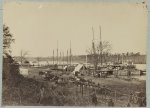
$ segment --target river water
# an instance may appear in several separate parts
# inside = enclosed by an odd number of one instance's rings
[[[146,64],[135,64],[136,68],[140,70],[146,70]]]
[[[136,68],[140,70],[146,70],[146,64],[135,64]],[[39,63],[40,65],[44,65],[53,64],[53,61],[40,61]],[[59,64],[67,64],[67,62],[59,62]],[[54,61],[54,64],[58,62],[56,61]],[[37,64],[36,62],[35,64]],[[75,64],[74,62],[73,64]]]

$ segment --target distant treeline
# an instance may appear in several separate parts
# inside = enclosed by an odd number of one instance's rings
[[[99,56],[101,55],[87,55],[87,61],[88,63],[92,63],[93,59],[94,56],[98,56],[98,58],[101,58],[102,58],[102,62],[104,63],[109,62],[114,62],[118,63],[119,62],[121,63],[123,61],[131,61],[135,64],[146,64],[146,55],[142,55],[139,53],[123,53],[121,54],[102,54],[101,57]],[[57,61],[57,57],[55,55],[54,59],[53,57],[26,57],[26,60],[29,61],[53,61],[53,58],[56,62]],[[85,63],[86,61],[86,55],[77,55],[75,56],[71,56],[71,60],[72,62]],[[67,56],[63,57],[60,57],[59,55],[58,60],[61,61],[66,61],[70,62],[70,56],[66,57]],[[15,60],[20,61],[19,56],[14,58],[17,59]],[[100,59],[99,60],[100,63]]]
[[[102,55],[102,62],[104,63],[108,62],[121,63],[123,61],[131,61],[135,64],[146,64],[146,55],[127,55],[129,56],[125,55],[123,56],[121,55]],[[82,56],[75,56],[73,57],[73,61],[77,62],[78,61],[82,62],[86,62],[86,56],[84,55],[80,55]],[[93,59],[93,55],[87,55],[87,62],[90,63],[91,63]],[[96,55],[98,56],[99,56],[99,57],[100,59],[100,57],[100,55]],[[100,62],[100,60],[99,58],[99,62]]]

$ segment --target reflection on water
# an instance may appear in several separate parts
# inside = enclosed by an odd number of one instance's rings
[[[136,68],[140,70],[146,70],[146,64],[135,64]],[[46,65],[53,64],[53,61],[41,61],[40,60],[39,65]],[[62,62],[64,61],[59,61],[58,64],[67,64],[67,62],[66,61]],[[54,61],[54,64],[57,64],[57,61]],[[75,62],[71,63],[74,64],[78,64]],[[38,63],[33,63],[36,64]]]
[[[146,64],[135,64],[137,69],[142,70],[146,70]]]

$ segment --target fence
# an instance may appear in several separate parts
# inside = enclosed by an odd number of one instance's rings
[[[90,83],[82,82],[78,81],[80,82],[75,82],[65,83],[60,84],[58,85],[62,87],[62,90],[65,89],[66,89],[69,95],[65,95],[63,92],[63,91],[59,90],[59,93],[57,90],[53,89],[51,89],[52,93],[57,97],[63,99],[68,98],[74,102],[70,105],[88,105],[88,106],[95,105],[100,106],[102,105],[107,106],[108,102],[109,99],[111,98],[115,105],[116,106],[127,106],[128,103],[132,104],[132,106],[139,106],[140,102],[143,102],[143,99],[144,101],[145,97],[139,97],[133,93],[134,94],[123,94],[120,92],[116,90],[113,90],[108,87],[104,86],[98,84],[98,85]],[[96,105],[92,99],[94,98],[94,97],[93,93],[94,95],[95,93],[96,97],[97,104]],[[143,103],[142,104],[142,105],[146,105]]]

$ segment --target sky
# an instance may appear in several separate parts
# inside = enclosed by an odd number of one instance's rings
[[[11,32],[15,38],[15,42],[12,46],[12,55],[16,56],[20,55],[21,50],[29,52],[29,56],[41,57],[52,56],[54,49],[56,55],[57,43],[58,40],[58,49],[66,55],[67,51],[70,47],[70,40],[71,42],[72,54],[75,55],[87,54],[86,49],[90,48],[92,44],[93,33],[92,32],[92,26],[94,30],[95,42],[99,42],[100,33],[99,26],[101,26],[101,35],[103,41],[109,41],[112,46],[112,53],[137,52],[144,54],[146,54],[147,24],[147,11],[144,4],[140,3],[104,3],[100,2],[92,3],[75,3],[45,2],[24,2],[26,1],[20,2],[10,1],[4,3],[3,8],[3,23],[9,26]]]

